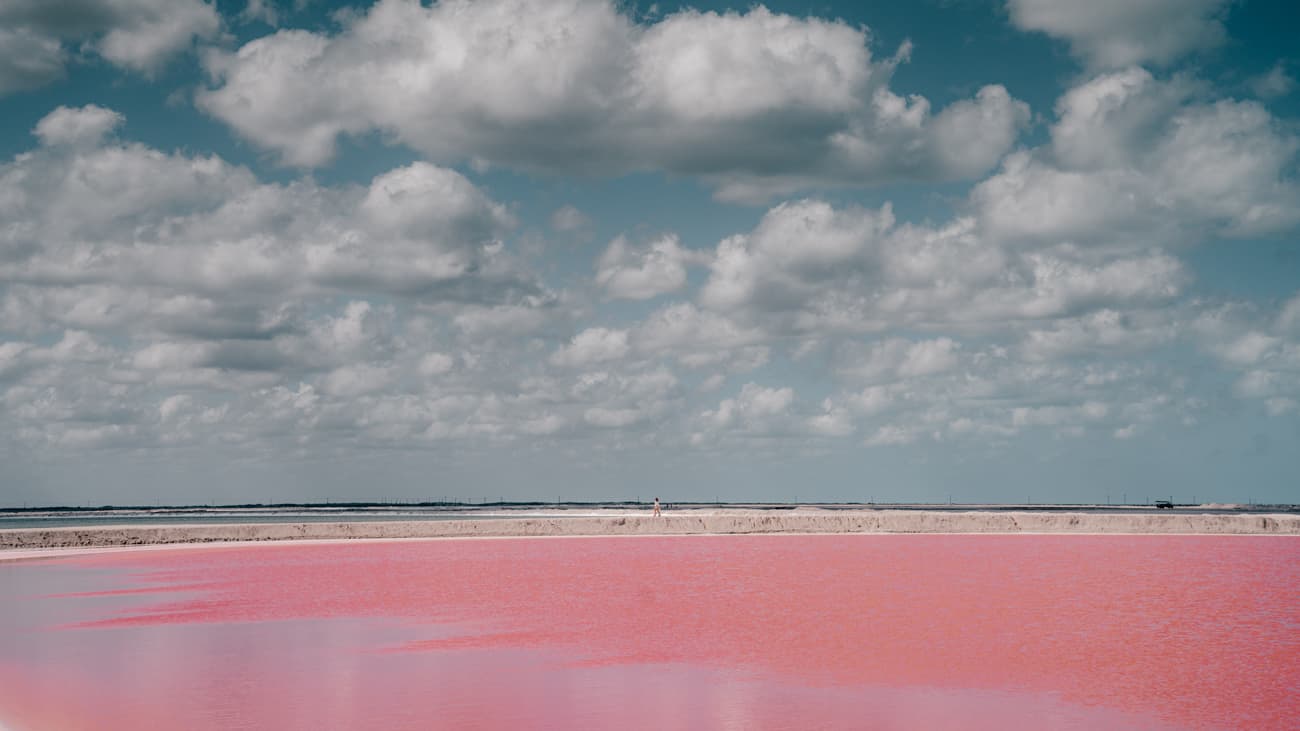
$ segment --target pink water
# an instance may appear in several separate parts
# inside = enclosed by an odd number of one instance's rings
[[[466,540],[283,545],[128,552],[0,564],[0,723],[17,731],[158,728],[425,729],[611,728],[860,729],[1296,729],[1300,713],[1300,539],[1288,537],[914,536],[771,536]]]

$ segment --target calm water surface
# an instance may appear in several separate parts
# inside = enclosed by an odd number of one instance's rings
[[[1300,539],[1292,537],[1107,536],[774,536],[456,540],[170,549],[0,563],[0,724],[17,731],[162,728],[421,729],[615,728],[788,729],[1285,729],[1300,719]]]

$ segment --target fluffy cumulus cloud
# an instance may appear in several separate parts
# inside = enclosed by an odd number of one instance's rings
[[[169,425],[194,410],[188,434],[219,430],[222,414],[256,423],[269,404],[251,395],[304,384],[319,418],[370,424],[364,413],[341,413],[340,402],[358,403],[412,383],[456,378],[455,362],[440,350],[457,336],[453,328],[420,326],[422,318],[397,319],[395,303],[443,323],[485,311],[546,312],[555,296],[505,250],[503,239],[516,226],[512,214],[457,172],[418,162],[381,173],[364,185],[321,186],[308,180],[272,185],[217,157],[169,153],[112,137],[124,119],[111,109],[89,106],[54,110],[34,127],[39,146],[0,166],[0,312],[7,337],[1,378],[18,381],[7,393],[18,432],[37,442],[121,443],[157,437],[159,413]],[[167,405],[157,412],[105,404],[143,404],[153,398]],[[62,337],[53,349],[39,344],[52,336]],[[116,426],[100,430],[97,419]]]
[[[431,5],[383,0],[348,20],[335,36],[290,29],[252,41],[233,53],[210,53],[205,60],[214,85],[198,95],[199,106],[292,165],[317,166],[332,159],[340,137],[377,130],[437,161],[472,161],[531,170],[604,173],[646,169],[701,176],[714,184],[721,197],[750,200],[811,185],[862,185],[904,180],[966,179],[988,170],[1013,143],[1029,109],[996,84],[936,112],[922,96],[901,96],[888,88],[893,71],[908,50],[886,60],[873,60],[865,30],[841,22],[782,15],[758,6],[744,13],[683,10],[649,24],[636,23],[609,0],[445,0]]]
[[[706,255],[684,249],[675,235],[670,234],[658,238],[641,247],[634,246],[621,236],[612,241],[597,263],[596,283],[610,298],[621,299],[642,300],[678,290],[685,286],[687,278],[686,265],[706,262]]]
[[[950,370],[958,365],[957,352],[961,345],[948,337],[913,342],[900,338],[890,338],[878,341],[857,352],[844,355],[845,365],[843,372],[855,378],[873,382],[889,382],[926,376]],[[855,350],[851,344],[849,350]]]
[[[1123,311],[1105,307],[1077,317],[1055,320],[1027,330],[1019,345],[1019,352],[1024,359],[1033,362],[1053,361],[1086,354],[1140,350],[1169,343],[1184,324],[1169,309],[1143,309],[1135,308]]]
[[[195,157],[104,137],[122,119],[115,111],[92,106],[76,109],[58,108],[34,128],[43,145],[0,168],[0,208],[7,223],[0,235],[0,271],[11,282],[10,301],[24,300],[29,286],[56,283],[89,288],[78,304],[84,312],[116,286],[119,297],[160,296],[187,297],[175,310],[207,307],[212,301],[195,298],[223,296],[233,306],[242,294],[271,298],[287,293],[384,292],[428,302],[453,301],[495,304],[542,292],[536,283],[511,262],[500,241],[515,226],[512,215],[457,172],[418,162],[380,174],[363,186],[324,187],[305,181],[281,185],[259,183],[250,172],[213,156]],[[163,316],[154,302],[139,305]],[[37,299],[52,300],[47,289]]]
[[[898,327],[972,326],[1076,315],[1108,302],[1136,304],[1166,300],[1178,294],[1186,275],[1179,261],[1161,253],[1139,253],[1101,259],[1071,246],[1020,247],[981,232],[978,219],[961,218],[941,227],[898,225],[889,206],[876,210],[854,208],[838,209],[822,201],[805,200],[780,205],[768,212],[754,231],[721,241],[699,298],[702,304],[744,322],[761,322],[766,330],[794,333],[876,332]]]
[[[1225,305],[1202,312],[1190,325],[1200,347],[1218,361],[1225,370],[1234,376],[1233,390],[1240,397],[1264,404],[1269,413],[1276,415],[1291,413],[1300,405],[1300,292],[1272,312],[1262,311],[1258,307],[1239,303]]]
[[[1146,0],[1142,2],[1128,2],[1124,0],[1093,0],[1089,2],[1075,2],[1071,0],[1008,0],[1007,6],[1012,22],[1025,31],[1039,31],[1068,42],[1073,53],[1095,68],[1116,68],[1139,63],[1169,64],[1190,52],[1214,47],[1226,41],[1226,32],[1222,21],[1230,7],[1230,0]]]
[[[118,112],[92,104],[79,108],[59,107],[41,119],[33,131],[45,146],[50,147],[60,145],[98,145],[107,134],[123,122],[123,116]]]
[[[221,28],[221,20],[213,4],[202,0],[8,0],[0,6],[0,94],[37,87],[62,77],[77,45],[116,66],[147,75],[156,72],[168,59],[189,48],[198,40],[214,37]]]
[[[1295,399],[1290,342],[1282,330],[1300,306],[1290,303],[1258,333],[1260,314],[1210,329],[1201,310],[1212,305],[1181,299],[1192,278],[1177,252],[1213,239],[1243,238],[1295,230],[1300,203],[1294,172],[1297,138],[1256,103],[1214,98],[1204,86],[1188,79],[1160,80],[1143,70],[1132,69],[1088,78],[1062,95],[1047,145],[1013,154],[996,174],[976,185],[949,222],[899,223],[892,208],[839,207],[815,198],[790,201],[770,208],[753,230],[726,238],[717,245],[693,304],[676,303],[656,310],[634,333],[633,340],[673,349],[681,363],[715,364],[745,348],[783,348],[795,359],[830,342],[830,368],[844,388],[819,403],[797,403],[798,422],[808,432],[830,437],[858,433],[868,447],[902,446],[937,440],[1007,440],[1031,430],[1048,430],[1061,437],[1132,438],[1162,420],[1194,424],[1207,401],[1186,391],[1186,379],[1146,359],[1161,349],[1201,342],[1237,379],[1236,396],[1261,400],[1271,414],[1288,413]],[[742,400],[732,398],[696,420],[697,441],[738,421]]]
[[[1185,79],[1158,80],[1145,70],[1135,68],[1096,77],[1070,90],[1059,101],[1049,149],[1010,155],[998,173],[977,186],[970,198],[990,234],[1007,240],[1056,241],[1098,246],[1142,247],[1187,245],[1215,235],[1242,238],[1288,231],[1300,221],[1300,187],[1293,172],[1300,139],[1257,102],[1206,98],[1202,87]]]
[[[551,357],[551,362],[557,365],[575,365],[579,366],[621,359],[629,353],[628,335],[626,331],[598,327],[587,329],[578,334],[564,347],[556,351]]]
[[[999,344],[956,348],[940,340],[909,343],[891,339],[870,344],[847,344],[835,358],[843,390],[825,403],[828,414],[838,407],[868,447],[893,447],[922,443],[1003,444],[1033,432],[1046,432],[1060,439],[1092,438],[1114,439],[1117,431],[1131,435],[1156,423],[1194,422],[1205,402],[1187,392],[1186,382],[1167,369],[1136,358],[1146,346],[1135,346],[1048,362],[1035,361]]]
[[[659,308],[640,322],[632,334],[632,342],[640,353],[671,357],[688,368],[721,367],[729,371],[744,372],[761,366],[769,360],[771,334],[756,326],[745,326],[719,313],[701,309],[690,303],[678,302]]]
[[[787,387],[766,387],[750,381],[742,387],[735,397],[723,399],[715,408],[703,411],[697,418],[697,430],[692,435],[692,442],[698,446],[710,439],[722,436],[742,437],[747,436],[785,436],[800,423],[790,417],[795,398],[794,389]]]

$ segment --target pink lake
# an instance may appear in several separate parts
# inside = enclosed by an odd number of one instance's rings
[[[773,535],[416,541],[257,545],[120,552],[0,563],[0,726],[19,731],[94,729],[573,729],[1271,729],[1298,728],[1300,706],[1300,538],[1232,536]]]

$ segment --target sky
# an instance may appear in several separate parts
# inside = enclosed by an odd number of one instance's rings
[[[191,504],[282,501],[521,500],[1108,502],[1300,502],[1300,59],[1292,35],[1300,14],[1289,0],[918,0],[914,2],[659,3],[603,0],[379,0],[0,0],[0,505]]]

